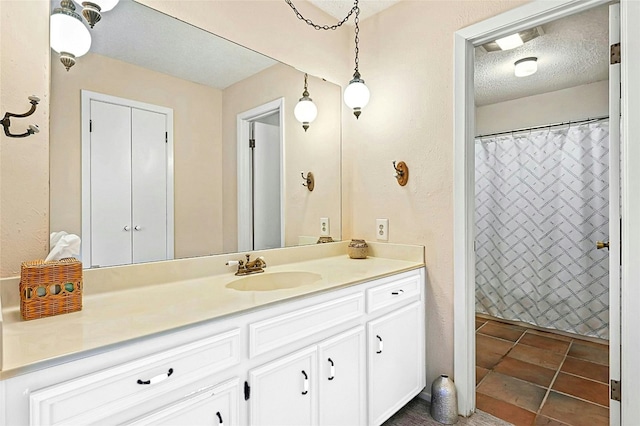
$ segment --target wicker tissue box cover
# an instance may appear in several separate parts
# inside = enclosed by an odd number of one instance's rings
[[[19,287],[21,301],[20,306],[22,318],[28,320],[78,311],[82,310],[82,263],[73,257],[64,259],[46,262],[42,260],[23,262],[21,266],[21,277]]]

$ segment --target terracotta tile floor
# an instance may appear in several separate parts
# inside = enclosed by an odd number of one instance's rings
[[[516,425],[535,425],[596,426],[609,424],[608,345],[591,342],[542,331],[533,330],[497,321],[476,317],[476,400],[478,409]]]

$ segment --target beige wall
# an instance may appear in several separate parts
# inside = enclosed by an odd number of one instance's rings
[[[27,97],[35,94],[42,101],[34,115],[23,119],[11,118],[11,132],[23,134],[29,124],[37,124],[40,128],[40,133],[24,138],[8,138],[0,130],[0,278],[19,274],[21,261],[43,258],[48,253],[49,205],[48,199],[49,159],[48,135],[49,131],[49,90],[48,1],[0,1],[0,114],[2,118],[6,112],[25,113],[30,107]]]
[[[294,117],[293,110],[302,94],[305,74],[287,65],[278,64],[223,90],[223,141],[224,195],[224,248],[226,252],[237,251],[237,187],[236,183],[237,167],[237,115],[273,100],[284,97],[285,144],[284,149],[285,242],[286,246],[297,245],[300,236],[319,235],[320,217],[329,217],[333,236],[340,238],[341,208],[341,180],[341,87],[309,75],[309,94],[318,108],[318,116],[306,133]],[[302,186],[301,171],[313,172],[315,179],[314,191],[310,192]]]
[[[517,99],[483,106],[476,108],[476,135],[481,135],[561,122],[565,122],[608,115],[608,80]]]
[[[371,91],[371,101],[357,121],[348,112],[343,115],[344,136],[345,188],[349,195],[347,211],[351,211],[351,237],[375,239],[375,218],[389,218],[389,242],[425,244],[427,269],[427,383],[431,383],[437,374],[453,374],[453,335],[454,329],[453,294],[453,77],[453,36],[455,31],[520,5],[519,1],[409,1],[405,0],[361,23],[360,71]],[[392,176],[392,160],[405,161],[410,169],[408,186],[400,187]]]
[[[51,231],[63,230],[81,235],[81,89],[171,108],[174,114],[174,194],[175,258],[218,253],[222,252],[222,215],[221,126],[222,94],[220,90],[181,79],[99,55],[88,53],[69,73],[55,59],[51,68],[50,180]]]

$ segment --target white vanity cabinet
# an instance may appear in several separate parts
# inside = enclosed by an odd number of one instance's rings
[[[73,359],[3,380],[0,385],[5,413],[0,413],[0,426],[119,424],[144,425],[170,424],[193,425],[380,425],[424,388],[426,380],[424,305],[425,269],[420,268],[377,279],[222,317],[93,353],[80,353]]]
[[[341,425],[350,426],[365,425],[366,389],[364,341],[364,328],[360,326],[325,341],[259,367],[249,372],[249,383],[251,383],[250,408],[250,425],[256,425]]]

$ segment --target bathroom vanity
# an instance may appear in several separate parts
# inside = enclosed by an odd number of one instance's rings
[[[224,263],[235,258],[230,255],[85,271],[85,304],[82,312],[23,322],[14,306],[3,306],[4,357],[0,385],[2,425],[107,424],[307,425],[318,424],[379,425],[425,388],[425,273],[422,247],[372,244],[372,257],[360,260],[348,259],[345,243],[261,251],[268,265],[264,273],[239,278]],[[5,287],[3,303],[15,299]]]

